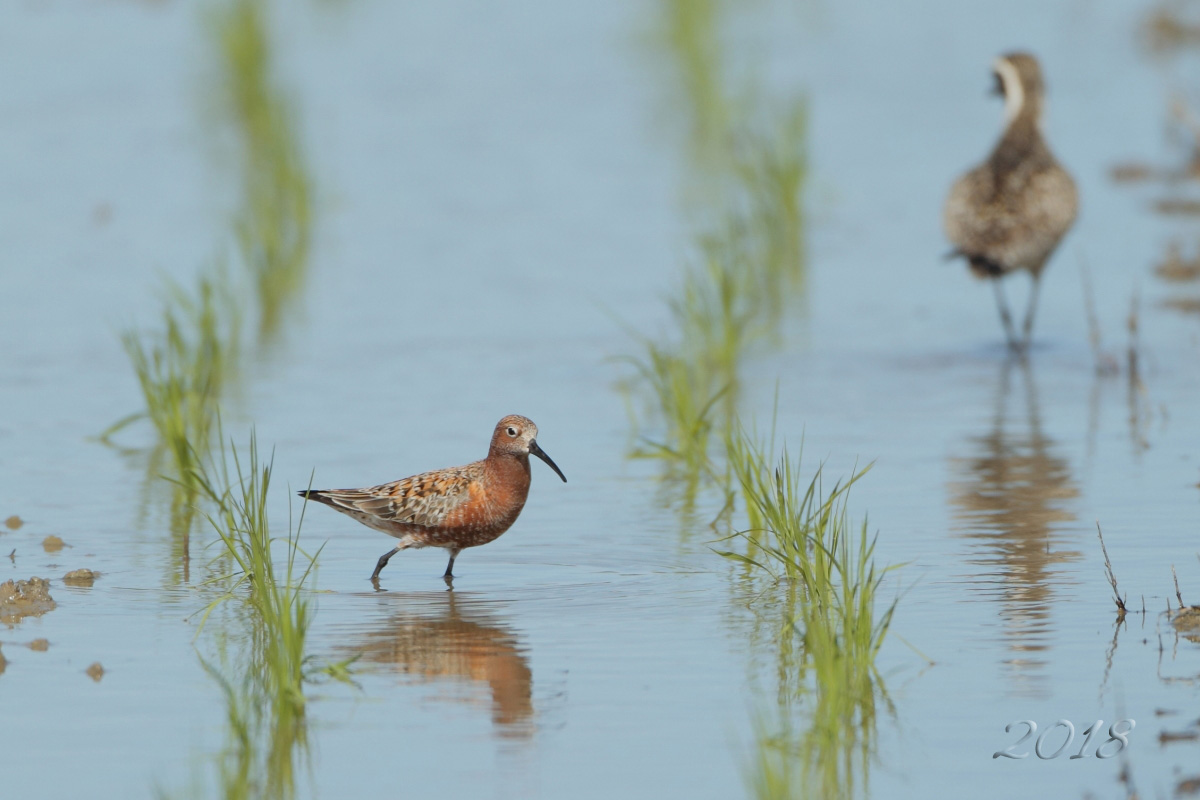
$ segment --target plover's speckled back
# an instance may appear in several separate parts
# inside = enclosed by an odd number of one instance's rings
[[[536,442],[537,426],[526,417],[512,415],[504,417],[495,427],[487,458],[464,466],[428,472],[397,481],[361,489],[337,490],[309,490],[298,492],[302,497],[322,502],[372,528],[400,539],[399,543],[380,558],[370,579],[377,584],[380,572],[394,553],[410,548],[439,547],[449,550],[450,558],[443,578],[450,580],[455,559],[462,549],[483,545],[499,537],[514,523],[525,504],[530,484],[530,453],[542,459],[566,482],[565,476]]]
[[[958,179],[952,187],[944,209],[944,225],[956,256],[965,257],[975,275],[993,280],[998,307],[1010,346],[1017,348],[1029,343],[1042,270],[1076,217],[1078,203],[1075,183],[1053,156],[1040,132],[1044,100],[1044,86],[1038,61],[1031,54],[1019,52],[1002,55],[993,63],[997,90],[1005,99],[1006,128],[987,160]],[[1023,326],[1023,341],[1018,341],[999,281],[1004,275],[1017,270],[1029,270],[1033,283]]]

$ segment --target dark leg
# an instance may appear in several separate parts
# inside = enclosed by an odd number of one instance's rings
[[[378,578],[381,571],[387,564],[391,557],[397,552],[404,548],[397,546],[384,554],[380,557],[373,573],[370,579],[374,582],[378,583]]]
[[[1031,340],[1031,335],[1040,286],[1040,272],[1034,272],[1032,275],[1032,282],[1031,292],[1023,324],[1023,337],[1024,341],[1023,346],[1027,348]]]
[[[1012,320],[1000,281],[1002,277],[997,277],[992,279],[997,305],[1006,336],[1009,347],[1013,349],[1018,349],[1018,343],[1013,326]]]
[[[448,580],[453,578],[452,569],[456,558],[460,551],[459,549],[450,549],[450,558],[445,572],[443,578]]]
[[[445,572],[443,576],[444,581],[451,590],[453,586],[453,577],[452,570],[454,562],[460,550],[451,548],[449,561]]]

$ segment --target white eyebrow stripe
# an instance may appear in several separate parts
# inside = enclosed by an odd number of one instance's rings
[[[1019,116],[1025,101],[1024,89],[1021,82],[1020,77],[1014,65],[1004,57],[997,57],[993,63],[993,68],[1000,77],[1003,84],[1005,97],[1005,117],[1006,123],[1010,123]]]

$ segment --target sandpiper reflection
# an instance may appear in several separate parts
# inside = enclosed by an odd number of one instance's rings
[[[1041,694],[1045,661],[1036,655],[1052,645],[1051,607],[1056,587],[1065,581],[1056,565],[1081,558],[1079,551],[1062,549],[1065,528],[1076,519],[1070,504],[1079,494],[1066,459],[1057,454],[1057,443],[1042,432],[1035,382],[1027,360],[1012,357],[1003,364],[991,429],[967,440],[968,455],[951,457],[948,489],[956,532],[973,543],[966,562],[977,567],[970,579],[978,589],[999,602],[1005,640],[1013,654],[1007,662],[1019,693]],[[1014,373],[1019,373],[1024,390],[1023,401],[1012,402]]]
[[[451,699],[468,703],[485,703],[484,684],[490,699],[492,721],[497,733],[507,737],[529,736],[533,732],[532,673],[517,634],[499,620],[495,614],[468,600],[456,599],[453,591],[419,596],[419,603],[414,597],[395,594],[379,595],[398,608],[377,629],[366,632],[351,643],[351,649],[361,654],[361,662],[381,665],[393,671],[427,681],[448,681],[464,691],[456,692]]]

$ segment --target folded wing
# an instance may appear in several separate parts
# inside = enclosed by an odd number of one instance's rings
[[[470,484],[479,478],[482,466],[477,463],[467,466],[425,473],[388,483],[362,489],[301,491],[300,496],[321,502],[353,516],[363,515],[386,524],[432,527],[440,525],[451,512],[470,499]]]

